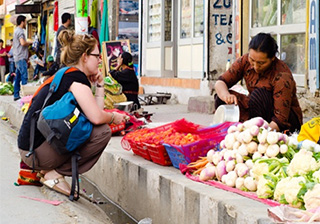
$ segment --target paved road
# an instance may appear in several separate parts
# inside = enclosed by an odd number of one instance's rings
[[[99,223],[110,224],[112,223],[102,210],[93,204],[84,199],[80,199],[76,202],[70,202],[68,198],[45,187],[27,186],[15,186],[14,183],[17,179],[18,175],[20,158],[16,147],[17,131],[11,128],[7,122],[0,120],[0,148],[1,153],[0,160],[0,224],[31,224],[35,223],[48,224],[62,224],[85,223],[94,224]],[[21,198],[21,196],[25,196],[33,198],[64,201],[63,203],[57,206],[25,198]]]

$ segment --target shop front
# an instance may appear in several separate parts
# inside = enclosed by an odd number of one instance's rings
[[[201,88],[201,81],[204,77],[205,57],[204,17],[205,6],[203,0],[187,0],[177,1],[167,0],[163,1],[157,0],[149,0],[143,7],[143,23],[143,28],[142,41],[142,58],[141,65],[142,69],[141,76],[141,84],[144,88],[146,92],[168,92],[172,93],[178,97],[178,101],[182,103],[187,103],[189,95],[201,95],[201,92],[206,93],[205,89]]]

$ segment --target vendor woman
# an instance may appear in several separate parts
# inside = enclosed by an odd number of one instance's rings
[[[115,69],[110,71],[111,76],[121,84],[123,88],[123,92],[126,96],[128,101],[133,101],[134,103],[133,109],[138,109],[141,107],[138,98],[139,83],[133,67],[132,55],[128,52],[124,52],[118,57],[117,61],[117,65]]]
[[[253,37],[249,44],[249,52],[236,60],[228,70],[220,76],[218,80],[215,84],[216,95],[215,96],[215,108],[223,104],[235,104],[239,105],[240,111],[240,122],[256,117],[262,117],[268,122],[270,127],[277,131],[284,131],[289,130],[291,133],[300,129],[302,122],[302,111],[299,104],[296,93],[296,84],[289,68],[285,63],[277,58],[278,47],[276,42],[270,34],[260,33]],[[229,89],[238,82],[244,78],[247,89],[250,92],[248,96],[241,94]]]

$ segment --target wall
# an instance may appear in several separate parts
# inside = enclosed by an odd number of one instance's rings
[[[209,74],[211,79],[216,79],[221,73],[225,71],[225,66],[228,59],[232,59],[232,0],[210,0],[209,17]]]

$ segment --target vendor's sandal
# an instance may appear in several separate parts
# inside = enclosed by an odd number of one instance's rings
[[[57,184],[65,182],[67,183],[65,179],[62,177],[61,177],[54,179],[46,180],[43,176],[40,180],[41,183],[51,189],[55,190],[55,191],[65,195],[69,197],[70,193],[71,192],[68,192],[58,187]]]

